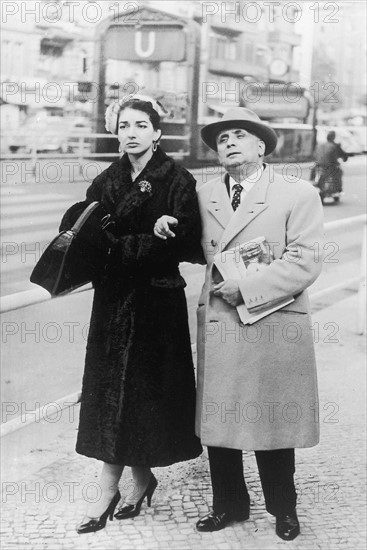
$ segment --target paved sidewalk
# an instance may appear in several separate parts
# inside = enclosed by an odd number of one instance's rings
[[[232,525],[217,533],[198,533],[195,529],[195,521],[211,508],[211,490],[206,453],[198,459],[166,468],[153,469],[159,483],[150,509],[144,504],[140,516],[129,520],[108,522],[105,529],[96,533],[78,536],[74,528],[84,515],[86,500],[95,498],[100,465],[96,461],[77,455],[74,450],[77,418],[64,419],[63,429],[45,444],[39,436],[41,424],[23,430],[33,430],[33,447],[26,452],[21,447],[22,431],[18,432],[19,454],[16,463],[5,463],[3,469],[2,549],[53,550],[93,549],[108,550],[191,550],[198,549],[229,550],[286,549],[313,550],[362,550],[366,547],[365,532],[365,338],[356,334],[357,316],[357,295],[352,293],[331,307],[319,310],[316,303],[313,323],[319,369],[321,441],[318,447],[296,451],[297,470],[298,510],[302,533],[294,542],[285,542],[276,537],[273,520],[265,510],[253,453],[245,453],[244,466],[252,503],[250,520]],[[129,490],[130,472],[128,468],[121,479],[121,491],[126,494]],[[6,449],[6,436],[2,442]]]

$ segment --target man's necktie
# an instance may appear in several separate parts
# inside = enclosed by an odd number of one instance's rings
[[[233,186],[233,188],[235,191],[235,192],[232,199],[232,207],[234,211],[236,210],[240,203],[241,199],[241,193],[243,190],[243,188],[241,184],[237,184]]]

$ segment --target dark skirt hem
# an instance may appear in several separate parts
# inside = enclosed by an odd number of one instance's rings
[[[143,467],[148,467],[152,468],[159,467],[164,467],[172,465],[176,463],[181,462],[192,460],[199,457],[203,451],[201,445],[199,450],[193,452],[170,458],[163,460],[158,460],[156,459],[149,463],[137,461],[132,461],[131,459],[127,459],[124,461],[117,461],[108,456],[105,456],[101,453],[97,453],[85,450],[79,450],[76,447],[76,452],[81,455],[85,456],[89,458],[93,458],[109,464],[123,465],[125,466],[132,467],[136,466]]]

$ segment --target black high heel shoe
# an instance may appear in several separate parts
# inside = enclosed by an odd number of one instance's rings
[[[151,506],[151,502],[152,496],[158,484],[158,483],[154,475],[152,474],[146,490],[136,504],[127,505],[120,508],[114,517],[119,520],[122,519],[126,519],[134,517],[139,515],[141,506],[145,498],[147,498],[147,504],[149,508]]]
[[[121,497],[120,493],[121,492],[117,491],[109,505],[103,514],[98,518],[92,518],[88,521],[79,525],[77,529],[77,534],[84,534],[98,531],[104,528],[106,524],[108,516],[111,522],[113,519],[113,515],[116,507]]]

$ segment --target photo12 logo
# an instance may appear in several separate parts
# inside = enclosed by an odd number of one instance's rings
[[[245,22],[248,23],[257,23],[263,20],[273,24],[277,17],[281,17],[285,21],[289,23],[295,23],[301,20],[305,16],[306,12],[312,13],[313,21],[316,23],[322,22],[327,23],[339,23],[337,16],[339,9],[339,5],[335,2],[286,2],[282,1],[244,2],[220,2],[213,1],[209,2],[202,2],[202,23],[208,23],[214,16],[223,23],[230,21],[237,23]]]
[[[123,22],[138,23],[138,15],[140,7],[137,2],[119,2],[109,3],[106,10],[103,4],[107,4],[107,2],[95,1],[69,1],[65,2],[51,1],[1,1],[1,21],[6,24],[17,18],[22,23],[30,22],[37,23],[57,24],[61,21],[66,21],[70,23],[75,23],[80,19],[89,24],[96,24],[104,18],[112,15],[114,19],[118,19]]]

